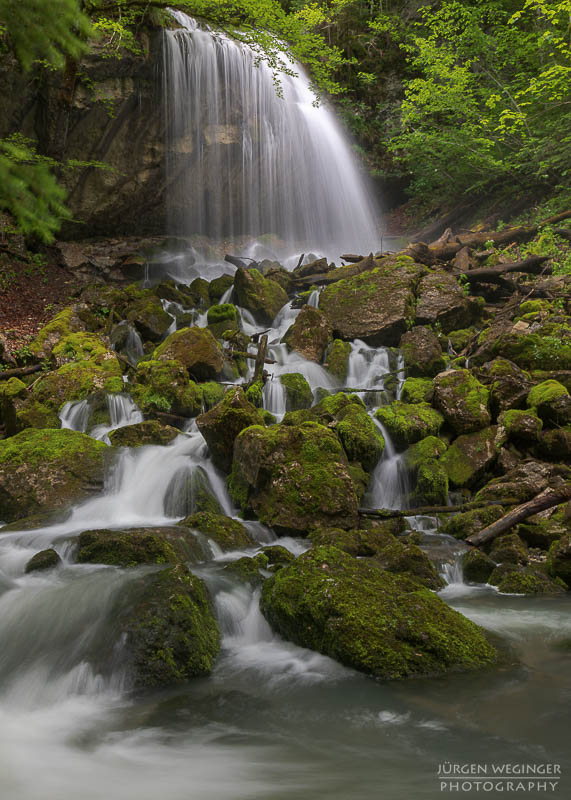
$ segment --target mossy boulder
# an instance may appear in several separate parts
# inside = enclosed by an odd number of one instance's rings
[[[309,384],[303,375],[299,373],[287,373],[280,375],[280,382],[285,389],[286,397],[286,410],[293,411],[303,409],[310,408],[313,402],[313,393]]]
[[[332,328],[326,315],[319,309],[306,305],[301,310],[294,323],[283,338],[283,342],[287,345],[290,350],[294,350],[306,359],[320,363],[332,338]]]
[[[224,552],[253,547],[254,543],[245,527],[238,521],[224,515],[205,512],[198,512],[182,520],[179,525],[198,531],[211,540]]]
[[[262,380],[255,381],[246,389],[245,396],[248,402],[252,404],[256,408],[262,408],[263,404],[263,394],[264,384]]]
[[[568,370],[571,366],[571,330],[564,324],[550,323],[539,326],[534,326],[532,331],[518,322],[519,328],[514,326],[502,332],[490,328],[483,330],[479,337],[480,349],[472,358],[473,364],[480,364],[494,356],[501,356],[514,362],[523,370]]]
[[[437,591],[445,586],[445,582],[437,571],[426,553],[413,543],[406,544],[395,539],[394,542],[388,543],[378,553],[374,558],[388,571],[397,574],[404,574],[415,579],[419,583],[428,588]]]
[[[333,546],[355,557],[361,557],[368,558],[376,556],[385,548],[394,544],[397,540],[391,531],[381,525],[368,529],[357,529],[345,530],[338,528],[330,528],[320,527],[311,532],[309,537],[314,547]]]
[[[556,488],[561,486],[564,481],[571,479],[571,469],[563,465],[551,464],[545,462],[526,460],[500,477],[492,480],[476,493],[475,500],[492,500],[502,502],[519,504],[530,500],[547,488]]]
[[[179,562],[179,556],[168,540],[167,531],[173,529],[139,529],[117,530],[98,529],[83,531],[78,538],[78,549],[76,555],[77,563],[97,563],[125,567],[133,567],[145,564],[174,564]]]
[[[511,533],[498,537],[493,543],[489,554],[491,559],[496,563],[501,563],[520,564],[525,565],[528,561],[527,548],[525,544],[516,533]]]
[[[131,306],[127,319],[135,328],[142,337],[144,341],[159,342],[166,334],[172,323],[172,318],[163,308],[161,301],[157,296],[152,295],[148,295]]]
[[[474,318],[477,306],[466,297],[462,288],[454,277],[444,271],[437,271],[424,276],[418,285],[415,321],[417,325],[431,325],[438,324],[444,333],[468,327]]]
[[[224,397],[226,391],[226,387],[216,382],[212,381],[203,383],[199,386],[202,393],[203,401],[203,407],[205,411],[209,410],[219,403]]]
[[[180,434],[179,430],[171,426],[163,424],[155,420],[148,420],[132,425],[126,426],[110,432],[109,437],[112,445],[119,447],[137,447],[149,445],[166,445],[173,441]]]
[[[432,461],[426,460],[417,469],[415,487],[410,499],[412,505],[445,505],[448,499],[449,485],[449,477],[444,467],[437,461]]]
[[[62,338],[76,331],[84,331],[86,326],[80,316],[80,312],[87,307],[83,304],[77,304],[66,307],[61,311],[48,323],[43,327],[29,345],[30,352],[37,358],[46,359],[50,357],[53,349]]]
[[[496,568],[489,578],[489,583],[496,586],[499,592],[505,594],[532,595],[542,595],[553,596],[564,594],[566,589],[559,583],[551,579],[544,573],[529,567],[519,567],[512,564],[507,564]]]
[[[550,548],[548,554],[547,565],[549,573],[552,577],[561,579],[570,590],[571,588],[571,533],[568,532],[563,535],[559,541],[553,543]]]
[[[431,462],[437,460],[446,452],[448,445],[442,440],[435,436],[427,436],[407,449],[404,455],[404,465],[409,472],[414,473],[422,463]]]
[[[308,422],[298,426],[273,426],[267,429],[257,425],[244,430],[236,439],[230,489],[234,498],[243,508],[256,514],[260,521],[284,533],[303,533],[320,525],[348,528],[355,527],[357,520],[357,497],[343,448],[332,431],[316,423]]]
[[[261,571],[268,568],[268,557],[263,553],[259,553],[252,557],[244,556],[228,564],[224,569],[224,573],[229,574],[241,581],[248,584],[253,587],[260,586],[264,579],[264,576]]]
[[[152,574],[143,575],[131,588],[133,598],[129,609],[122,614],[119,620],[124,642],[124,657],[134,688],[154,688],[171,686],[185,682],[191,678],[208,675],[220,650],[220,635],[205,584],[180,564]]]
[[[221,377],[225,365],[223,352],[213,335],[208,329],[194,327],[190,328],[184,328],[169,335],[162,344],[157,347],[153,355],[153,360],[166,361],[176,360],[186,368],[193,379],[199,381],[210,381]]]
[[[261,425],[264,421],[261,412],[246,399],[243,389],[238,387],[229,389],[221,402],[209,411],[197,417],[197,425],[208,445],[212,459],[215,465],[226,472],[230,471],[232,464],[234,442],[239,433],[246,428],[253,425]]]
[[[240,268],[236,272],[234,279],[235,292],[237,305],[249,310],[260,324],[270,325],[281,309],[288,301],[287,293],[279,284],[272,280],[266,278],[256,269],[247,270]]]
[[[498,420],[499,424],[504,427],[508,439],[518,445],[532,445],[538,441],[542,428],[542,420],[534,413],[527,412],[522,410],[511,409],[502,413]]]
[[[571,424],[560,428],[556,428],[552,430],[544,430],[540,436],[538,444],[536,449],[538,454],[544,458],[554,460],[565,462],[571,461]]]
[[[491,423],[491,417],[488,406],[489,392],[467,369],[448,370],[438,375],[434,380],[434,405],[444,416],[447,422],[457,434],[462,434],[474,432],[486,427]]]
[[[356,461],[360,463],[365,471],[370,472],[376,465],[383,453],[385,445],[384,439],[373,421],[361,405],[354,403],[349,403],[337,416],[338,421],[335,430],[340,439],[348,459],[351,462]]]
[[[61,559],[58,553],[52,548],[48,548],[37,553],[26,563],[25,572],[27,574],[38,571],[43,571],[57,567],[61,564]]]
[[[512,409],[521,409],[525,407],[525,402],[529,391],[532,386],[530,374],[519,367],[513,362],[500,356],[484,364],[481,370],[482,374],[489,383],[490,399],[490,408],[495,416],[504,411]]]
[[[375,416],[381,423],[387,431],[396,447],[403,448],[428,436],[437,436],[444,422],[444,417],[427,403],[406,404],[400,401],[395,401],[389,405],[381,407],[375,412]]]
[[[218,303],[219,301],[229,288],[233,286],[234,280],[233,276],[226,274],[214,279],[209,283],[209,296],[211,303]]]
[[[560,539],[569,529],[568,520],[565,519],[563,513],[558,513],[548,519],[541,519],[535,516],[534,521],[527,521],[519,524],[517,528],[518,534],[528,547],[537,548],[544,550],[548,550],[552,544]]]
[[[463,540],[475,533],[479,532],[502,517],[506,512],[501,505],[484,507],[465,512],[459,513],[449,517],[443,524],[441,528],[441,532]]]
[[[211,306],[208,310],[207,315],[207,321],[209,329],[216,337],[220,337],[226,330],[239,330],[239,318],[237,309],[232,303],[225,303]]]
[[[408,375],[415,377],[433,377],[445,368],[445,361],[440,343],[436,335],[428,328],[424,326],[416,326],[402,336],[399,344],[404,360]]]
[[[498,426],[491,426],[478,432],[459,436],[441,457],[440,463],[446,472],[452,486],[456,488],[470,487],[475,485],[493,466],[498,456],[500,440]]]
[[[450,671],[482,668],[494,662],[497,655],[479,627],[449,607],[437,596],[410,578],[382,570],[366,559],[356,559],[334,547],[317,547],[298,558],[266,581],[262,587],[261,608],[272,627],[281,635],[300,645],[325,654],[348,666],[381,679],[400,679],[413,676],[443,674]]]
[[[164,512],[166,516],[171,518],[184,517],[199,512],[222,513],[222,506],[214,491],[206,471],[202,466],[182,466],[174,475],[167,489],[164,499]]]
[[[474,336],[477,330],[475,327],[470,327],[451,331],[443,335],[444,344],[449,344],[457,354],[465,349],[470,341]]]
[[[474,548],[464,554],[461,561],[464,579],[470,583],[487,583],[488,579],[495,568],[495,562],[488,556],[479,549]]]
[[[378,266],[353,277],[336,281],[321,292],[319,307],[328,318],[336,338],[347,340],[359,338],[374,346],[397,346],[403,333],[407,330],[409,320],[414,313],[414,288],[424,268],[414,263],[412,259],[405,257],[393,257],[375,261]]]
[[[137,365],[129,388],[132,396],[141,410],[146,414],[151,414],[157,411],[168,412],[185,417],[197,416],[202,410],[202,403],[203,397],[201,389],[195,382],[189,379],[187,369],[179,362],[175,360],[154,360],[142,361]]]
[[[201,309],[209,308],[210,302],[209,283],[203,278],[198,277],[191,282],[188,286],[185,286],[183,290],[188,299],[187,304],[194,308]]]
[[[57,413],[66,402],[80,401],[97,392],[120,393],[124,390],[121,367],[116,357],[109,353],[99,360],[83,360],[66,363],[55,371],[50,372],[40,378],[22,404],[14,403],[23,421],[33,421],[34,407],[35,403],[35,414],[42,416],[42,409],[49,409]]]
[[[404,382],[402,388],[401,400],[407,404],[431,403],[434,390],[432,380],[424,378],[417,378],[409,377]]]
[[[528,407],[533,409],[544,422],[548,424],[556,424],[563,425],[571,423],[571,398],[567,389],[562,384],[555,380],[548,380],[533,387],[529,393],[527,400]]]
[[[351,344],[340,339],[335,339],[330,345],[327,350],[325,358],[325,365],[329,372],[343,385],[346,381],[348,373],[349,359],[351,351]]]
[[[52,351],[52,359],[57,367],[76,361],[92,361],[99,363],[106,358],[114,357],[114,354],[110,352],[107,345],[107,341],[92,333],[84,332],[75,332],[62,337],[54,347]]]
[[[263,553],[267,560],[268,569],[271,571],[275,571],[294,561],[295,557],[292,552],[281,545],[270,545],[263,548]]]
[[[106,457],[109,449],[106,445],[83,434],[69,430],[47,430],[27,429],[18,434],[0,442],[0,519],[9,522],[35,513],[53,511],[66,507],[75,502],[85,499],[102,488]]]

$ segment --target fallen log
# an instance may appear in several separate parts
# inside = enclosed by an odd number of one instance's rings
[[[224,255],[224,261],[229,263],[238,268],[248,269],[248,265],[246,264],[246,260],[254,260],[252,259],[244,259],[228,254]],[[254,264],[258,262],[254,262]]]
[[[451,506],[425,506],[412,509],[403,510],[362,508],[358,509],[358,515],[383,519],[387,519],[420,515],[424,515],[454,513],[459,513],[463,512],[491,506],[503,506],[516,505],[516,502],[504,501],[473,501],[461,505]]]
[[[522,261],[491,268],[480,268],[466,271],[458,274],[470,284],[487,283],[498,283],[503,284],[505,280],[504,276],[509,273],[518,272],[532,274],[551,274],[552,268],[542,266],[546,261],[550,260],[551,256],[534,256]]]
[[[518,506],[498,520],[485,528],[481,531],[466,538],[466,542],[474,546],[479,546],[492,540],[534,514],[565,502],[571,499],[571,483],[567,483],[558,489],[547,489],[531,500]]]
[[[267,351],[268,339],[267,333],[261,336],[259,343],[258,350],[255,359],[255,366],[253,380],[255,382],[261,379]]]
[[[357,263],[365,258],[366,257],[362,255],[352,254],[344,254],[340,256],[341,259],[349,263]]]
[[[298,289],[304,286],[310,286],[314,284],[321,285],[325,285],[333,283],[343,279],[350,278],[369,270],[373,269],[379,265],[372,253],[366,257],[353,264],[342,266],[324,273],[320,273],[299,277],[294,277],[293,281]]]
[[[0,380],[7,380],[12,377],[19,377],[28,375],[39,371],[43,369],[43,364],[36,364],[25,367],[11,369],[0,372]]]

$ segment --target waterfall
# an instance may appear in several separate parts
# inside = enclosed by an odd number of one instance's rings
[[[62,429],[68,429],[84,433],[86,432],[91,414],[91,408],[87,399],[77,402],[66,402],[60,412],[59,417]]]
[[[265,383],[263,391],[263,407],[275,416],[278,421],[281,421],[286,412],[286,391],[278,376],[274,376]]]
[[[281,239],[292,252],[315,250],[338,257],[341,252],[353,249],[360,252],[376,251],[381,241],[377,214],[347,140],[326,104],[317,105],[306,75],[298,64],[292,65],[298,76],[281,75],[282,97],[276,91],[272,70],[263,62],[258,65],[255,52],[221,33],[205,29],[180,11],[172,12],[181,28],[164,33],[164,89],[167,119],[167,178],[170,233],[180,236],[201,235],[216,241],[268,235]]]
[[[407,475],[403,463],[403,454],[397,453],[390,437],[383,425],[373,418],[375,423],[379,428],[385,441],[385,449],[382,457],[373,471],[368,496],[370,504],[375,508],[402,509],[409,490]]]

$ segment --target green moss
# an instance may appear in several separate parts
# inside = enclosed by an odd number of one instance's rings
[[[462,563],[463,575],[466,581],[474,583],[487,583],[488,579],[494,570],[495,566],[494,561],[480,550],[475,548],[465,553],[462,559]]]
[[[492,345],[492,352],[514,361],[520,367],[527,370],[543,369],[550,370],[569,369],[571,364],[571,340],[569,336],[569,329],[563,325],[544,326],[540,331],[522,333],[508,333],[500,336]]]
[[[313,400],[313,393],[307,381],[303,375],[299,373],[289,373],[280,375],[280,381],[286,392],[286,407],[288,411],[293,411],[311,407]]]
[[[218,277],[210,282],[209,287],[209,295],[211,303],[217,303],[230,287],[233,286],[234,281],[234,277],[226,274]]]
[[[160,361],[154,360],[139,362],[133,375],[130,390],[134,400],[144,413],[152,413],[156,410],[163,411],[170,411],[181,416],[197,416],[202,410],[203,393],[200,387],[189,379],[187,371],[181,363],[175,360],[166,360]]]
[[[252,547],[254,543],[250,537],[246,528],[239,522],[223,515],[205,512],[198,512],[181,521],[179,525],[197,530],[212,540],[224,551],[229,551]]]
[[[202,393],[204,410],[209,410],[219,403],[223,398],[226,390],[225,387],[213,381],[200,384],[200,389]]]
[[[448,499],[449,483],[447,472],[439,462],[428,459],[421,464],[418,469],[415,488],[412,499],[414,503],[432,505],[445,505]]]
[[[230,303],[225,303],[212,306],[208,309],[207,316],[207,321],[209,325],[228,321],[236,323],[238,318],[236,307]]]
[[[194,327],[190,328],[184,328],[169,335],[156,349],[153,354],[153,360],[170,361],[175,360],[184,366],[195,380],[202,381],[209,381],[215,379],[222,373],[224,366],[224,357],[221,349],[210,330],[203,328]]]
[[[72,361],[88,360],[93,359],[97,361],[106,357],[108,353],[107,347],[99,337],[91,333],[81,332],[75,332],[62,337],[54,347],[52,353],[60,364]]]
[[[541,595],[559,595],[565,593],[565,588],[552,580],[546,575],[530,568],[513,568],[495,576],[491,574],[490,583],[493,578],[494,583],[497,587],[499,592],[506,594]]]
[[[261,585],[264,579],[260,571],[262,569],[267,569],[268,565],[268,557],[263,553],[259,553],[253,557],[242,557],[230,563],[224,568],[224,572],[229,574],[237,578],[241,581],[255,587]]]
[[[6,381],[0,381],[0,403],[4,398],[11,399],[20,395],[26,390],[26,384],[15,376]]]
[[[340,339],[335,339],[329,347],[326,353],[326,357],[325,366],[333,376],[339,380],[341,384],[344,384],[348,373],[348,364],[351,351],[351,344]]]
[[[456,514],[447,519],[442,526],[441,531],[458,539],[465,539],[469,536],[482,530],[489,525],[501,518],[506,512],[502,506],[496,505],[457,514]]]
[[[256,408],[261,408],[263,404],[263,389],[264,385],[262,381],[258,380],[250,385],[246,391],[245,395],[248,402],[252,404]]]
[[[492,548],[489,555],[492,560],[497,563],[526,564],[528,560],[527,551],[525,544],[515,532],[501,536],[493,542]]]
[[[36,553],[27,563],[25,569],[26,574],[37,571],[42,571],[55,568],[61,563],[61,559],[57,552],[53,548],[49,548]]]
[[[375,416],[386,429],[397,447],[405,447],[418,441],[427,436],[437,436],[444,422],[444,417],[427,403],[409,404],[396,401],[388,406],[382,407],[375,412]]]
[[[287,293],[279,284],[272,280],[264,278],[257,269],[238,269],[235,275],[234,282],[237,304],[251,311],[256,318],[263,324],[270,324],[280,310],[288,301]]]
[[[405,454],[405,465],[411,472],[415,470],[427,461],[431,462],[443,455],[447,449],[446,443],[434,436],[428,436],[408,448]]]
[[[204,278],[195,278],[185,290],[192,306],[196,308],[206,308],[210,305],[209,284]]]
[[[547,561],[547,567],[550,575],[555,578],[562,580],[569,589],[571,589],[571,533],[565,533],[559,541],[553,543],[549,550]]]
[[[504,426],[509,439],[516,442],[537,442],[543,426],[542,420],[537,417],[535,413],[530,413],[522,410],[510,409],[499,416],[499,423]]]
[[[383,679],[396,679],[419,675],[441,674],[449,671],[481,668],[495,661],[495,652],[476,625],[451,609],[433,593],[407,577],[386,572],[365,559],[355,559],[334,547],[317,547],[298,558],[266,581],[262,588],[261,609],[273,628],[285,638],[328,655],[346,665]]]
[[[446,339],[451,343],[453,349],[458,353],[464,349],[475,334],[476,329],[472,327],[468,328],[452,331],[446,335]]]
[[[46,357],[52,346],[63,337],[69,334],[77,328],[74,324],[74,319],[75,315],[73,307],[70,306],[65,308],[54,317],[48,324],[43,327],[35,338],[29,345],[30,352],[37,357]]]
[[[67,362],[57,370],[47,374],[34,385],[32,392],[33,399],[42,405],[55,411],[59,411],[66,402],[83,400],[95,392],[102,391],[113,393],[121,393],[124,389],[121,367],[116,357],[106,351],[107,356],[99,360],[93,359]]]
[[[78,563],[98,563],[123,567],[132,567],[144,564],[159,564],[178,563],[178,558],[173,548],[166,539],[155,531],[147,531],[143,529],[135,529],[123,531],[99,529],[82,532],[78,539],[78,546],[77,559]]]
[[[402,401],[407,404],[430,403],[433,395],[433,387],[432,380],[427,378],[419,378],[409,377],[404,382],[402,389]]]
[[[548,380],[533,387],[530,391],[527,400],[528,407],[536,409],[548,404],[561,397],[569,395],[568,391],[562,384],[555,380]]]
[[[180,434],[179,430],[171,426],[165,425],[155,420],[147,420],[136,424],[125,426],[110,432],[109,437],[113,446],[122,447],[137,447],[149,445],[155,445],[164,446],[170,443]]]

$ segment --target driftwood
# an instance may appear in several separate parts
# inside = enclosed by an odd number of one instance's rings
[[[412,509],[402,510],[362,508],[358,509],[358,515],[383,519],[387,519],[420,515],[458,513],[491,506],[496,506],[515,505],[515,503],[503,501],[473,501],[461,505],[451,506],[425,506]]]
[[[32,374],[39,371],[43,369],[43,364],[36,364],[26,367],[16,368],[0,372],[0,380],[6,380],[12,377],[18,377],[27,375]]]
[[[357,263],[365,258],[366,257],[362,255],[352,254],[344,254],[340,256],[341,259],[349,263]]]
[[[530,501],[518,506],[507,514],[481,531],[466,538],[467,543],[475,546],[479,546],[494,539],[520,522],[539,512],[565,502],[571,499],[571,483],[567,483],[558,489],[547,489]]]
[[[267,351],[268,339],[267,333],[260,337],[257,353],[255,359],[255,366],[253,380],[255,382],[261,379]]]
[[[479,268],[460,273],[467,282],[471,284],[486,283],[504,283],[506,274],[515,272],[533,274],[551,274],[552,270],[550,267],[541,266],[552,257],[546,256],[534,256],[526,260],[491,268]]]
[[[297,288],[308,287],[314,284],[325,285],[333,283],[343,279],[350,278],[379,266],[372,253],[366,257],[353,264],[340,267],[324,273],[318,273],[306,276],[298,277],[294,277],[294,282]]]
[[[247,269],[248,267],[244,259],[233,256],[227,253],[224,257],[224,261],[225,261],[239,268]]]

